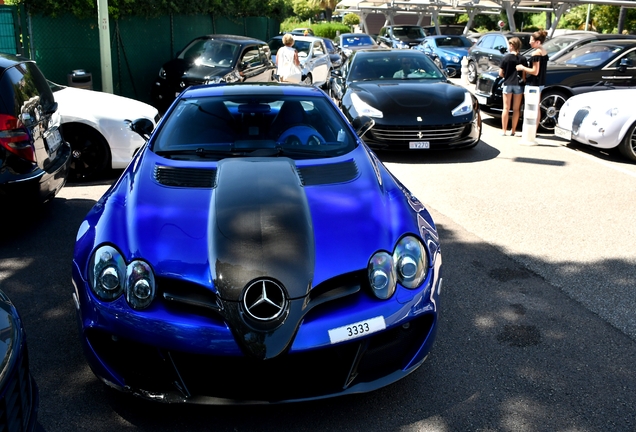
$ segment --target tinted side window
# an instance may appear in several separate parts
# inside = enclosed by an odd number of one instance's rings
[[[493,45],[493,49],[498,50],[504,49],[507,50],[507,40],[505,37],[501,36],[495,36],[495,41]]]
[[[0,91],[2,103],[0,105],[0,112],[18,118],[22,112],[30,111],[38,104],[45,110],[49,109],[54,103],[54,96],[45,78],[35,64],[31,62],[25,62],[7,69],[0,80]]]
[[[495,41],[495,37],[492,35],[486,35],[480,40],[479,44],[481,48],[486,49],[490,49],[492,48]]]
[[[247,67],[253,67],[258,66],[261,62],[258,47],[250,47],[245,50],[241,59],[241,64]]]

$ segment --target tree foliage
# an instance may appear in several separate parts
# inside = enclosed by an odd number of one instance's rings
[[[292,0],[293,12],[299,20],[307,20],[312,18],[316,15],[321,12],[321,8],[313,4],[307,0]]]
[[[281,20],[292,12],[290,3],[285,0],[146,0],[108,0],[108,9],[110,17],[117,18],[128,16],[136,16],[153,17],[171,14],[193,15],[198,14],[211,14],[223,16],[235,16],[239,17],[254,16],[264,16]],[[53,16],[70,13],[79,18],[93,18],[97,16],[97,0],[18,0],[15,2],[24,4],[29,13]]]

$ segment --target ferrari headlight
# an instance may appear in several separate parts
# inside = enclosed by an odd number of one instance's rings
[[[102,300],[110,301],[116,299],[122,294],[124,289],[123,284],[126,269],[124,260],[120,253],[114,248],[110,246],[101,246],[93,255],[92,264],[89,269],[89,284],[94,294]]]
[[[126,282],[126,298],[131,307],[135,309],[143,309],[149,306],[155,296],[155,283],[154,274],[150,266],[146,263],[139,260],[135,260],[127,267]]]
[[[386,299],[392,296],[395,291],[396,285],[396,279],[395,270],[393,264],[393,259],[391,255],[386,252],[379,252],[374,254],[368,265],[368,275],[370,284],[374,294],[381,299]]]
[[[465,93],[464,101],[459,105],[451,111],[452,115],[455,116],[459,116],[466,115],[472,112],[473,106],[472,99],[469,92]]]
[[[362,100],[355,92],[351,96],[351,100],[354,107],[359,116],[365,115],[371,117],[379,118],[383,118],[383,113],[379,110],[370,105]]]
[[[100,247],[94,252],[89,270],[89,284],[92,291],[100,300],[107,301],[115,300],[125,292],[127,301],[133,309],[143,309],[149,306],[154,299],[156,291],[154,274],[152,269],[145,261],[135,260],[127,265],[121,253],[112,246],[106,245]]]
[[[404,287],[412,289],[419,287],[425,278],[428,268],[425,249],[421,242],[413,236],[406,236],[399,241],[395,249],[393,256],[393,261],[396,265],[396,271],[398,280]]]

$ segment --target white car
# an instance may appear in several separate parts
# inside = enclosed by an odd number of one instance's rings
[[[159,118],[158,111],[153,106],[133,99],[102,92],[63,86],[49,82],[57,104],[63,138],[71,145],[72,158],[69,180],[84,180],[93,178],[109,169],[122,169],[126,167],[134,155],[146,142],[137,134],[128,128],[127,120],[135,120],[139,118],[146,118],[152,121],[155,126]]]
[[[604,149],[618,148],[621,154],[632,161],[636,161],[636,110],[634,110],[634,100],[636,100],[636,88],[631,87],[596,91],[576,95],[568,99],[561,108],[555,130],[555,135],[561,138]]]
[[[298,36],[294,35],[294,43],[293,47],[298,51],[298,55],[302,70],[303,78],[303,84],[321,87],[325,86],[330,76],[331,71],[333,68],[328,51],[322,38],[310,36]],[[282,35],[269,39],[268,43],[272,56],[272,62],[276,62],[276,54],[279,48],[283,46],[282,39]]]

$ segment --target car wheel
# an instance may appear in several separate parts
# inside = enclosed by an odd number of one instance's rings
[[[308,74],[305,78],[302,83],[305,85],[311,86],[313,83],[312,77],[311,74]]]
[[[467,66],[468,69],[467,76],[469,83],[474,84],[476,83],[477,77],[477,70],[476,66],[474,62],[470,61]]]
[[[72,157],[69,175],[69,180],[85,180],[93,178],[109,167],[111,155],[107,143],[101,134],[88,126],[76,124],[67,124],[62,126],[62,131],[64,139],[71,145]]]
[[[553,132],[558,121],[558,116],[561,108],[569,97],[560,92],[546,92],[542,95],[540,105],[541,115],[539,127],[548,132]]]
[[[636,123],[631,125],[631,126],[621,142],[618,147],[621,154],[632,161],[636,161]]]

